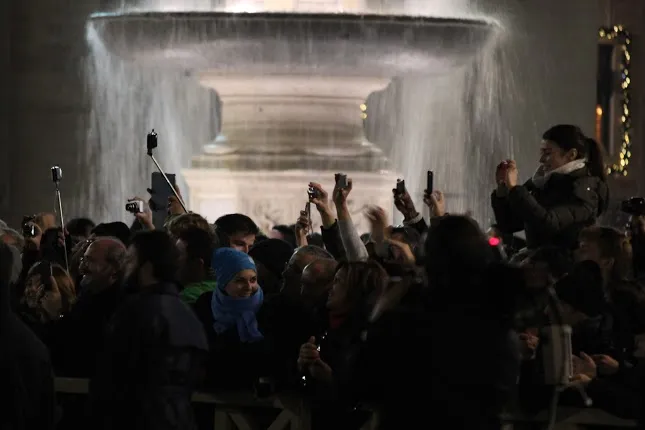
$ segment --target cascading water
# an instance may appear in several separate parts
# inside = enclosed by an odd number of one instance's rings
[[[382,147],[389,156],[396,171],[400,171],[419,206],[427,169],[434,169],[436,188],[449,191],[448,205],[451,212],[471,210],[478,220],[487,221],[490,216],[488,197],[492,184],[491,173],[497,160],[512,153],[496,105],[501,90],[499,71],[504,66],[491,59],[490,52],[496,52],[496,41],[489,41],[470,67],[468,63],[426,78],[396,79],[387,90],[374,94],[368,102],[367,134],[371,141]],[[89,134],[88,163],[94,167],[93,183],[87,183],[87,195],[83,196],[84,210],[98,220],[124,219],[123,203],[131,194],[145,190],[153,166],[146,157],[143,143],[147,130],[154,127],[160,134],[159,158],[166,171],[177,172],[189,165],[191,157],[201,152],[201,146],[215,138],[219,113],[212,92],[198,84],[195,79],[180,68],[163,69],[125,60],[107,51],[91,22],[88,26],[90,53],[88,64],[88,88],[93,93],[94,119]],[[433,0],[429,2],[395,2],[395,7],[382,2],[372,6],[370,12],[426,15],[431,11],[446,16],[473,16],[470,1]],[[195,10],[206,11],[214,9],[211,0],[181,1],[156,0],[137,5],[138,10]],[[181,63],[185,51],[166,50],[163,54]],[[215,5],[227,10],[234,6],[230,3]],[[487,137],[486,143],[478,140],[479,135]]]
[[[92,168],[91,180],[85,185],[86,195],[80,199],[84,207],[82,213],[88,213],[93,219],[106,220],[125,220],[124,203],[136,194],[145,199],[146,188],[150,186],[150,175],[154,168],[152,161],[146,156],[145,147],[146,133],[154,127],[159,135],[159,147],[155,154],[162,167],[169,172],[179,172],[182,167],[189,164],[191,155],[198,151],[200,144],[213,138],[217,113],[213,101],[213,94],[199,85],[182,71],[173,71],[142,67],[122,60],[106,52],[101,41],[90,24],[87,36],[91,52],[87,62],[88,89],[91,93],[93,104],[92,119],[88,135],[87,162]],[[178,178],[179,189],[185,189],[185,184]]]

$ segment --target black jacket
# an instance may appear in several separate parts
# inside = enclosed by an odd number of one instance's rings
[[[189,430],[195,427],[190,400],[207,348],[206,339],[201,325],[191,309],[180,300],[176,288],[170,284],[158,284],[134,296],[115,313],[107,335],[105,353],[90,387],[93,417],[96,421],[94,428],[115,429],[176,429]]]
[[[210,392],[233,390],[252,390],[261,377],[273,376],[271,372],[273,360],[269,341],[266,337],[256,342],[245,343],[240,341],[236,328],[218,334],[213,327],[214,321],[211,306],[213,292],[207,292],[200,296],[195,305],[195,312],[203,327],[209,346],[209,352],[203,389]],[[260,324],[258,329],[265,335],[264,327]],[[295,362],[297,356],[292,360]]]
[[[0,408],[0,428],[16,430],[41,429],[45,430],[54,428],[55,420],[55,403],[53,374],[48,352],[45,346],[27,326],[11,311],[9,301],[9,281],[13,258],[18,258],[13,256],[7,245],[0,243],[0,379],[0,387],[4,399]]]
[[[544,246],[556,246],[572,249],[577,246],[578,236],[582,229],[595,223],[599,215],[606,210],[610,198],[607,183],[597,176],[591,176],[587,168],[583,168],[568,174],[553,174],[543,188],[536,187],[531,180],[510,190],[508,196],[500,197],[494,191],[491,198],[497,224],[502,233],[507,234],[525,230],[528,248],[538,248]]]

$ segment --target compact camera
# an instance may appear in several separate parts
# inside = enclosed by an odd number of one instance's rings
[[[310,200],[315,199],[320,197],[320,193],[319,192],[316,188],[312,187],[309,187],[307,192]]]
[[[33,238],[37,236],[37,228],[35,222],[35,216],[24,216],[21,225],[23,237],[28,238]]]
[[[132,214],[136,214],[144,212],[144,202],[140,200],[130,202],[126,203],[125,208],[126,211],[132,213]]]

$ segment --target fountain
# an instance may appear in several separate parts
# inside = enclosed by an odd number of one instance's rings
[[[191,168],[182,171],[190,192],[189,208],[213,219],[222,214],[237,211],[248,214],[265,229],[273,224],[293,222],[304,205],[307,182],[318,181],[331,191],[334,172],[345,172],[357,183],[350,202],[354,213],[371,203],[391,208],[391,190],[397,176],[384,149],[364,138],[365,101],[370,94],[385,88],[393,77],[443,75],[463,69],[483,47],[496,27],[482,20],[373,15],[309,13],[235,13],[202,11],[197,12],[142,12],[95,14],[90,19],[93,30],[107,51],[118,58],[152,69],[186,71],[203,86],[216,91],[223,105],[220,132],[217,138],[203,146],[201,154],[192,157]],[[450,188],[461,193],[464,182],[451,180]],[[465,166],[465,150],[450,162]],[[362,215],[354,218],[361,229]]]

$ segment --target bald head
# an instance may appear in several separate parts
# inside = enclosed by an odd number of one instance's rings
[[[338,262],[332,259],[316,259],[307,265],[302,272],[301,283],[301,295],[304,301],[308,304],[313,305],[319,302],[322,297],[326,297],[333,283],[334,278]]]
[[[328,252],[321,248],[314,246],[304,246],[299,248],[295,251],[287,264],[283,273],[284,284],[281,292],[295,298],[301,296],[301,276],[305,267],[314,261],[322,258],[325,259],[331,259],[333,258]]]
[[[320,259],[333,259],[332,255],[322,248],[315,246],[308,246],[310,245],[297,248],[289,261],[288,265],[293,267],[297,273],[301,273],[305,267],[314,261]]]

